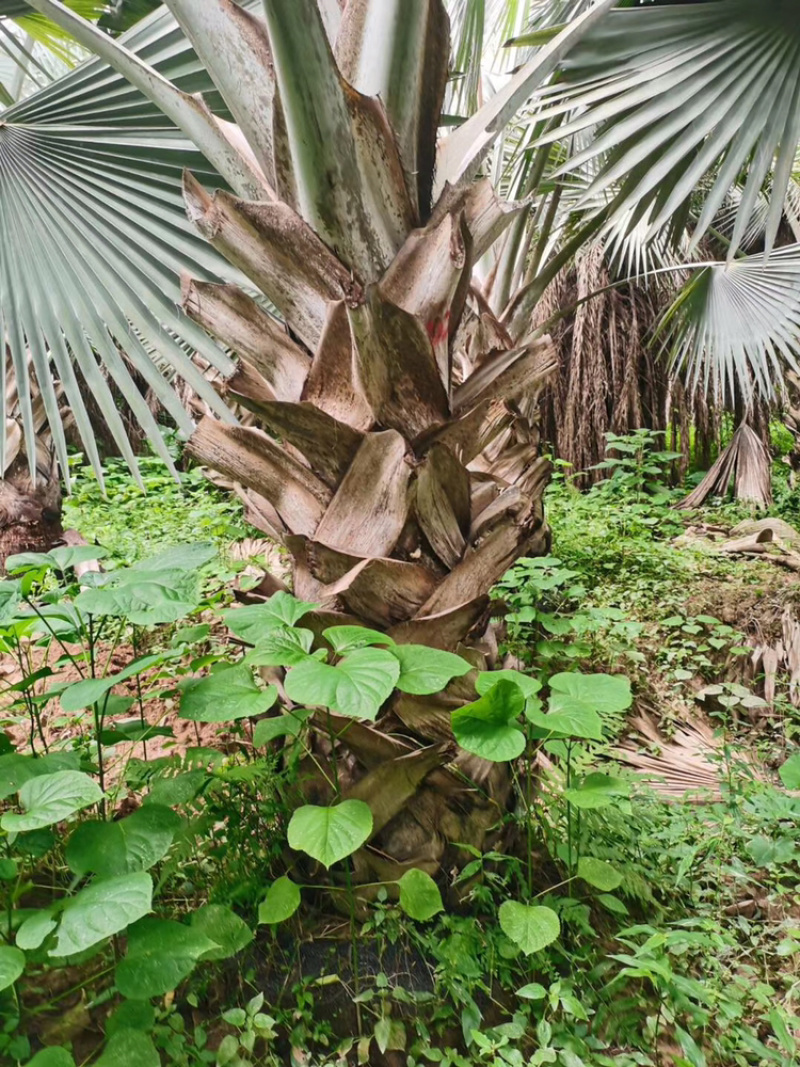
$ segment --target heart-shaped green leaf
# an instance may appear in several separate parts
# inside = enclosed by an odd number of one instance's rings
[[[39,948],[50,934],[54,931],[57,925],[57,915],[60,908],[53,906],[38,911],[27,917],[22,923],[17,931],[16,938],[17,946],[25,951],[29,951]]]
[[[400,665],[391,652],[372,647],[364,647],[353,651],[334,667],[311,658],[289,671],[285,684],[287,694],[296,703],[329,708],[354,718],[374,720],[383,704],[393,692],[400,673]]]
[[[26,810],[24,815],[6,812],[0,820],[0,824],[7,832],[21,833],[46,827],[57,823],[78,811],[100,801],[104,795],[98,785],[86,774],[76,771],[60,771],[53,774],[32,778],[25,782],[19,790],[20,806]]]
[[[66,859],[71,871],[82,876],[91,872],[103,876],[114,876],[148,869],[165,856],[182,824],[182,820],[168,807],[148,803],[125,818],[115,822],[89,821],[81,824],[72,834],[66,848]]]
[[[529,955],[546,947],[560,936],[560,921],[558,916],[552,909],[542,906],[538,907],[525,905],[514,901],[506,901],[501,906],[498,913],[501,928],[508,938],[519,947],[525,955]]]
[[[331,627],[323,631],[323,635],[337,655],[360,648],[370,646],[390,646],[394,645],[393,639],[378,631],[364,627],[347,625]]]
[[[477,701],[455,711],[452,715],[452,726],[454,735],[459,745],[465,750],[493,762],[503,762],[517,759],[525,749],[526,738],[517,720],[525,705],[525,697],[519,686],[509,680],[501,680]]]
[[[308,805],[301,807],[293,813],[288,828],[288,841],[291,848],[305,852],[327,868],[350,855],[363,845],[372,832],[373,824],[372,812],[367,804],[358,800],[347,800],[331,807]]]
[[[31,569],[40,569],[64,571],[80,563],[93,561],[105,558],[108,554],[107,550],[98,546],[88,545],[64,546],[47,553],[23,553],[11,556],[6,561],[6,569],[9,574],[14,574]]]
[[[120,1030],[110,1037],[102,1054],[99,1059],[95,1061],[95,1067],[161,1067],[161,1059],[150,1037],[139,1030],[129,1028]]]
[[[125,618],[134,625],[143,626],[166,624],[178,621],[196,609],[200,601],[200,579],[196,572],[179,570],[171,571],[166,569],[147,571],[141,569],[127,568],[111,572],[100,586],[84,590],[74,601],[81,614],[102,617]]]
[[[585,810],[592,810],[604,808],[612,804],[620,798],[626,797],[630,792],[630,786],[626,781],[599,773],[594,773],[586,776],[578,787],[565,790],[563,795],[573,806]]]
[[[40,1050],[24,1067],[75,1067],[75,1061],[71,1054],[64,1048],[60,1047],[51,1047]]]
[[[547,997],[547,991],[545,987],[538,983],[531,983],[522,987],[516,991],[516,995],[523,999],[535,1001],[542,1000]]]
[[[302,601],[284,592],[278,592],[263,604],[252,605],[222,612],[222,617],[231,632],[254,645],[259,644],[268,633],[277,627],[292,627],[305,615],[316,608],[315,604]]]
[[[8,988],[14,984],[24,971],[26,960],[24,953],[18,948],[0,944],[0,991]]]
[[[534,697],[541,689],[541,682],[534,678],[520,671],[512,669],[498,669],[500,670],[482,672],[478,674],[475,684],[476,691],[481,695],[485,694],[502,680],[510,681],[519,686],[526,698]]]
[[[116,986],[120,993],[127,998],[145,1000],[171,992],[185,978],[192,972],[198,960],[219,946],[199,930],[171,920],[144,919],[129,931],[127,953],[116,967]]]
[[[265,689],[258,686],[249,667],[238,665],[212,673],[203,678],[190,680],[183,683],[180,705],[180,717],[196,722],[217,723],[229,722],[262,714],[274,705],[278,695],[276,687],[270,686]]]
[[[70,713],[77,712],[102,700],[113,687],[154,667],[178,657],[180,653],[158,653],[139,659],[118,673],[95,679],[88,679],[73,683],[60,692],[59,697],[63,711]]]
[[[782,782],[786,789],[792,790],[796,790],[800,789],[800,752],[793,755],[783,763],[778,772]]]
[[[623,880],[622,876],[611,864],[592,857],[581,857],[578,863],[577,872],[578,877],[594,887],[604,892],[611,892],[620,886]]]
[[[602,740],[602,721],[597,713],[588,708],[579,706],[571,707],[563,706],[560,711],[545,714],[537,708],[529,707],[526,712],[526,717],[530,723],[554,738],[574,738]]]
[[[551,693],[549,705],[550,711],[554,713],[576,709],[589,709],[601,714],[619,713],[628,709],[633,701],[629,680],[625,677],[602,674],[585,675],[578,672],[566,672],[552,676],[549,682]]]
[[[288,712],[260,720],[256,724],[253,731],[253,743],[255,747],[261,747],[278,738],[286,736],[297,737],[300,732],[305,721],[313,713],[306,709],[296,709],[292,712]]]
[[[69,899],[64,905],[54,948],[50,951],[50,956],[70,956],[82,952],[109,937],[124,930],[128,926],[148,914],[152,905],[152,878],[145,872],[141,871],[112,878],[98,879]]]
[[[274,627],[245,658],[245,663],[255,666],[285,667],[298,665],[308,659],[314,638],[313,631],[298,628]]]
[[[220,960],[232,957],[248,945],[253,939],[253,934],[248,925],[230,908],[223,905],[209,904],[199,909],[191,915],[191,927],[206,935],[217,947],[204,953],[203,960]]]
[[[403,911],[411,918],[420,921],[427,921],[440,912],[444,910],[440,891],[434,880],[426,872],[413,868],[404,873],[399,881],[400,893],[399,903]]]
[[[272,925],[280,923],[291,917],[299,908],[301,901],[301,895],[299,887],[288,877],[282,876],[275,881],[269,888],[266,896],[259,906],[258,915],[258,920],[260,924]]]
[[[407,694],[424,695],[438,693],[455,677],[461,677],[472,669],[471,665],[461,657],[452,653],[431,648],[421,645],[403,644],[394,646],[389,650],[400,664],[400,673],[396,687]]]
[[[66,770],[78,770],[81,758],[77,752],[55,752],[44,756],[34,757],[11,752],[0,756],[0,801],[17,792],[28,781],[34,778]]]

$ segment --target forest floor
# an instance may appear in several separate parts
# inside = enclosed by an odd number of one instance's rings
[[[522,876],[515,856],[493,852],[459,875],[461,905],[424,924],[413,923],[385,898],[353,936],[364,948],[358,975],[339,956],[337,923],[308,915],[288,933],[264,926],[244,958],[192,976],[137,1021],[164,1065],[343,1067],[348,1064],[536,1067],[547,1062],[569,1067],[797,1065],[800,1030],[800,579],[774,545],[750,546],[750,554],[726,550],[756,516],[728,504],[689,514],[672,509],[679,494],[642,477],[640,458],[613,480],[580,494],[561,478],[548,493],[553,553],[543,560],[521,561],[496,589],[506,652],[527,669],[625,674],[632,682],[634,706],[614,720],[605,742],[570,748],[567,776],[603,772],[626,784],[612,803],[577,811],[546,789],[541,793],[540,897],[560,914],[563,938],[545,951],[523,959],[496,926],[497,901]],[[66,523],[109,550],[111,563],[131,564],[171,546],[210,540],[220,554],[206,569],[206,611],[190,621],[218,658],[213,616],[233,590],[256,582],[263,553],[235,503],[193,473],[177,488],[157,461],[145,462],[146,498],[117,463],[108,465],[108,500],[80,470]],[[190,906],[223,904],[254,921],[276,849],[254,841],[275,818],[267,768],[236,780],[207,813],[208,839],[179,869],[164,867],[162,911],[176,916]],[[25,1064],[38,1047],[69,1049],[72,1059],[35,1059],[35,1067],[87,1062],[120,1023],[107,973],[93,958],[84,966],[41,974],[8,1010],[0,1063]],[[150,748],[117,746],[124,774],[133,767],[142,782],[158,767],[177,760],[188,779],[201,753],[235,751],[237,738],[221,726],[168,733],[178,720],[168,698],[150,711],[167,732]],[[556,882],[566,849],[583,848],[618,873],[605,891],[589,894]],[[800,528],[800,495],[777,468],[774,516]],[[101,1067],[156,1067],[140,1050],[115,1056],[109,1043]],[[52,740],[67,741],[76,722],[52,714]],[[5,726],[16,743],[25,739],[12,707]],[[131,658],[127,645],[106,648],[117,666]],[[13,658],[5,660],[6,685],[20,681]]]

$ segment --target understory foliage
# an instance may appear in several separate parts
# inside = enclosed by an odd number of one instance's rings
[[[297,1064],[586,1065],[793,1064],[798,1026],[798,903],[800,720],[784,692],[775,699],[779,714],[753,726],[765,703],[739,669],[749,651],[738,623],[702,610],[717,586],[733,586],[742,598],[765,579],[757,564],[736,564],[683,543],[664,473],[673,458],[651,434],[609,440],[612,478],[580,495],[565,476],[550,489],[549,509],[560,531],[550,556],[521,561],[496,588],[494,603],[517,667],[482,672],[458,655],[392,640],[378,630],[335,623],[287,592],[242,607],[220,588],[218,551],[212,544],[188,544],[115,567],[99,546],[83,546],[15,559],[0,590],[6,674],[1,763],[0,898],[2,902],[0,1061],[37,1067]],[[373,842],[390,832],[397,802],[429,775],[450,821],[458,817],[459,766],[447,741],[409,752],[375,722],[386,700],[441,691],[451,679],[473,691],[451,714],[452,733],[472,767],[510,769],[510,792],[488,815],[480,848],[462,836],[443,865],[409,864],[400,872]],[[655,709],[667,746],[693,708],[716,730],[703,793],[692,802],[668,802],[628,759],[631,716]],[[329,759],[343,735],[361,766]]]

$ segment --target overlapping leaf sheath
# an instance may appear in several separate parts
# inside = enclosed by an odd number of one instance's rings
[[[226,193],[209,194],[187,177],[187,197],[193,218],[219,249],[229,250],[237,265],[285,316],[288,329],[279,328],[249,296],[228,287],[186,282],[184,310],[240,355],[240,368],[229,383],[230,395],[254,413],[259,428],[228,427],[210,417],[200,425],[189,446],[196,457],[265,498],[275,512],[277,531],[297,560],[295,593],[386,628],[403,627],[409,641],[430,616],[438,616],[454,648],[482,618],[466,608],[485,601],[490,587],[520,554],[541,550],[546,538],[540,499],[548,468],[538,457],[537,429],[522,412],[522,402],[535,399],[554,367],[554,353],[548,339],[519,347],[484,350],[469,290],[473,246],[485,219],[476,210],[487,191],[478,184],[452,208],[412,231],[388,269],[375,281],[356,278],[287,204],[248,204]],[[452,632],[445,625],[448,615],[463,619]]]
[[[252,137],[252,151],[276,196],[255,201],[207,188],[190,174],[184,181],[189,215],[203,236],[246,277],[263,301],[234,287],[185,278],[183,310],[239,358],[227,395],[254,415],[255,426],[233,427],[208,416],[189,441],[192,455],[249,490],[265,527],[294,557],[294,593],[338,617],[380,628],[400,642],[420,642],[473,654],[487,626],[490,588],[520,555],[544,552],[548,538],[541,503],[549,465],[540,457],[535,402],[556,364],[549,338],[513,346],[499,323],[490,323],[472,283],[473,266],[516,215],[517,207],[500,202],[487,181],[445,189],[436,205],[430,205],[436,132],[428,111],[441,107],[448,49],[422,47],[427,32],[446,36],[447,19],[440,0],[415,0],[409,23],[383,41],[387,20],[397,29],[397,5],[349,4],[334,49],[315,0],[277,0],[266,5],[265,33],[254,35],[251,19],[227,23],[223,50],[236,52],[236,23],[247,51],[256,39],[273,86],[257,92],[260,109],[271,95],[270,133]],[[469,680],[433,697],[395,696],[376,727],[356,726],[344,736],[358,769],[347,792],[372,804],[380,850],[399,863],[436,869],[447,841],[479,841],[505,801],[508,772],[457,755],[449,725],[451,710],[474,696]],[[194,43],[235,116],[253,104],[255,88],[230,80],[209,36],[193,29]],[[366,880],[386,876],[373,849],[358,857]],[[191,32],[190,6],[176,0],[168,5]],[[448,766],[454,759],[481,788],[476,791]],[[415,89],[404,97],[396,82],[405,71]],[[212,19],[223,17],[228,0],[213,0]]]

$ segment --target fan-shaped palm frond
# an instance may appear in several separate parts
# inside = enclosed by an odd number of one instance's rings
[[[545,117],[568,114],[571,120],[545,140],[589,129],[597,131],[589,147],[571,157],[565,169],[579,167],[589,159],[599,158],[603,165],[587,196],[602,193],[616,214],[628,213],[632,226],[649,211],[649,232],[656,233],[675,213],[685,212],[690,201],[699,201],[694,243],[707,231],[734,181],[746,174],[741,207],[732,241],[732,254],[743,236],[759,193],[771,172],[773,194],[766,226],[766,245],[771,248],[776,235],[800,137],[800,27],[794,0],[779,0],[764,6],[749,0],[711,0],[702,3],[616,11],[597,25],[566,57],[563,82],[544,93]],[[700,180],[711,173],[714,179],[697,193]]]
[[[178,309],[181,271],[208,279],[230,278],[234,273],[194,231],[186,218],[181,191],[182,170],[187,166],[219,183],[203,157],[128,81],[94,58],[55,83],[5,111],[0,129],[0,335],[5,334],[20,385],[21,418],[27,437],[33,439],[32,413],[25,391],[28,354],[32,359],[63,471],[68,472],[65,441],[48,369],[49,359],[65,392],[88,454],[99,465],[79,377],[93,394],[119,447],[135,468],[135,463],[116,404],[98,364],[99,357],[152,440],[160,446],[160,434],[152,414],[129,375],[123,355],[154,390],[179,427],[188,432],[191,425],[170,384],[154,364],[158,359],[191,384],[214,410],[227,417],[227,409],[192,362],[189,351],[195,351],[219,370],[231,370],[228,357]],[[133,52],[145,50],[151,63],[191,92],[214,90],[207,76],[169,13],[157,13],[129,34],[124,43]]]
[[[800,335],[800,245],[792,245],[773,252],[766,262],[761,254],[722,263],[711,263],[695,272],[662,320],[659,331],[672,345],[676,361],[695,382],[702,380],[721,397],[733,398],[737,392],[747,397],[756,389],[766,397],[774,396],[774,383],[780,379],[786,362],[796,370]]]

